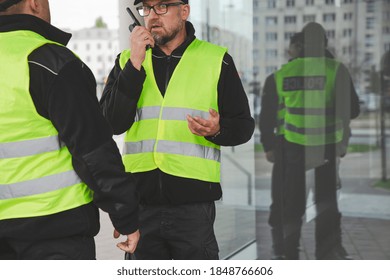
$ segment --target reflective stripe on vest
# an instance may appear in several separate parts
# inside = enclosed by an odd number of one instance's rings
[[[325,127],[315,128],[307,128],[297,127],[291,124],[287,124],[289,123],[285,124],[285,128],[290,131],[301,134],[310,135],[323,135],[324,133],[329,134],[333,133],[337,130],[342,129],[343,127],[341,123],[339,123],[335,125]]]
[[[2,80],[0,100],[0,168],[1,172],[0,181],[0,220],[18,218],[36,217],[54,214],[78,207],[92,201],[92,191],[82,182],[73,169],[71,156],[67,148],[61,145],[58,138],[58,133],[52,123],[38,114],[29,91],[30,84],[28,58],[33,51],[45,44],[56,44],[31,31],[13,31],[11,32],[0,32],[0,76]]]
[[[148,51],[143,66],[146,72],[146,78],[139,102],[134,124],[125,136],[124,153],[123,160],[127,171],[135,172],[143,172],[159,168],[164,172],[175,176],[195,179],[212,182],[220,182],[220,147],[202,137],[192,134],[188,128],[187,115],[196,116],[208,119],[210,107],[218,112],[217,95],[217,88],[223,57],[226,53],[226,49],[196,39],[185,51],[170,80],[163,98],[154,78],[151,49]],[[124,51],[120,58],[120,64],[123,69],[130,56],[130,51]]]
[[[65,172],[49,176],[28,181],[5,185],[0,185],[0,199],[8,199],[17,198],[35,195],[53,191],[64,188],[81,183],[81,181],[76,172],[72,170]],[[37,185],[40,188],[36,188]]]
[[[169,153],[174,154],[176,153],[188,156],[202,158],[219,162],[221,161],[221,153],[219,149],[188,143],[177,142],[160,140],[156,150],[156,152],[165,153]],[[141,153],[154,152],[154,149],[156,142],[155,140],[144,140],[146,141],[134,142],[126,142],[124,146],[124,154],[136,154]]]
[[[161,118],[163,120],[175,120],[186,121],[186,115],[195,116],[199,116],[205,119],[209,118],[209,113],[203,111],[195,110],[184,108],[164,108]],[[137,109],[136,117],[135,118],[135,122],[142,120],[155,119],[159,119],[161,107],[159,106],[155,106],[153,107],[145,107]]]
[[[48,137],[29,140],[10,143],[0,143],[0,159],[21,157],[25,157],[37,154],[59,150],[61,147],[59,141],[58,136],[52,136]]]
[[[291,108],[287,108],[287,110],[289,114],[302,115],[322,116],[326,115],[327,116],[332,116],[335,114],[335,110],[332,108]]]
[[[284,65],[280,70],[275,73],[275,79],[277,87],[278,96],[285,104],[283,128],[284,130],[284,136],[288,141],[302,145],[313,146],[338,143],[342,140],[344,131],[343,130],[342,120],[335,115],[334,102],[335,102],[334,89],[337,71],[340,63],[332,59],[322,58],[298,58]],[[281,121],[278,125],[282,125]]]

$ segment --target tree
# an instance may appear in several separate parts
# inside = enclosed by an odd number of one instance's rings
[[[104,22],[102,17],[101,16],[99,17],[95,20],[95,26],[93,27],[98,28],[107,28],[107,24]]]

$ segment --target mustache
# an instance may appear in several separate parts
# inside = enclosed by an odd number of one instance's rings
[[[148,23],[149,29],[150,29],[154,26],[164,27],[163,26],[163,24],[157,20],[153,21],[152,21]]]

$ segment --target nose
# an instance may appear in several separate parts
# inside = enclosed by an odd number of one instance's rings
[[[150,14],[149,12],[148,18],[154,18],[158,17],[157,13],[155,11],[153,7],[150,11]]]
[[[154,20],[159,16],[155,13],[154,9],[152,9],[147,17],[144,18],[145,23],[146,27],[150,30],[150,24],[156,21]]]

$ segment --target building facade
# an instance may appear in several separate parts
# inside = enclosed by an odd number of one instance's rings
[[[118,31],[105,28],[88,28],[75,31],[72,31],[72,37],[68,45],[68,47],[76,53],[90,68],[94,74],[98,84],[102,84],[112,68],[117,54],[119,53],[119,44]]]
[[[349,69],[359,93],[366,93],[370,91],[371,71],[379,69],[380,60],[385,51],[390,48],[390,0],[384,0],[266,0],[253,0],[253,50],[254,66],[253,71],[258,74],[259,82],[264,81],[267,76],[277,69],[288,60],[287,51],[290,37],[296,32],[300,31],[308,22],[317,22],[325,27],[329,41],[329,48],[339,60],[343,61]]]

